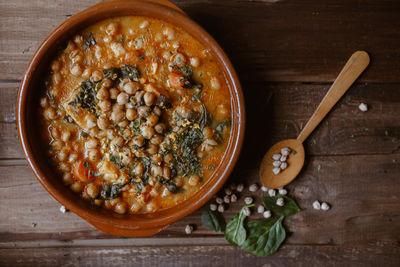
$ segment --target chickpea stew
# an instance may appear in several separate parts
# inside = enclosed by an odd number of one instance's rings
[[[40,126],[43,132],[43,140],[48,146],[48,154],[64,183],[83,198],[94,204],[121,214],[149,213],[171,207],[194,195],[211,176],[220,163],[227,147],[231,132],[231,111],[229,90],[224,77],[213,57],[194,37],[180,29],[163,21],[147,17],[128,16],[107,19],[90,26],[72,38],[64,49],[59,52],[49,67],[49,75],[45,82],[46,92],[40,100]]]

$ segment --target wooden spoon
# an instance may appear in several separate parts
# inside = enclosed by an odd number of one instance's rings
[[[316,110],[304,128],[296,139],[290,139],[281,141],[272,146],[265,155],[260,166],[260,176],[262,184],[268,188],[278,188],[286,185],[296,178],[303,166],[304,165],[305,155],[303,143],[312,132],[319,124],[322,120],[344,94],[350,87],[353,83],[366,68],[370,61],[368,54],[364,51],[357,51],[351,56]],[[291,152],[288,157],[287,162],[287,168],[283,170],[277,175],[273,173],[273,162],[272,155],[277,153],[281,154],[281,149],[286,147],[290,148]]]

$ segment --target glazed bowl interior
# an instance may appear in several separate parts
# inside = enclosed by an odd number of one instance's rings
[[[214,40],[204,30],[185,15],[170,8],[150,3],[141,3],[133,1],[112,1],[98,4],[70,18],[51,33],[39,48],[31,60],[22,81],[18,98],[18,122],[21,144],[29,163],[38,179],[48,192],[62,204],[82,217],[87,220],[101,222],[105,220],[119,225],[143,227],[151,227],[169,224],[181,218],[200,207],[214,195],[225,182],[233,168],[238,156],[243,139],[244,129],[244,110],[242,93],[238,80],[231,64],[222,50]],[[177,26],[190,33],[212,53],[224,75],[230,90],[232,111],[232,124],[231,137],[226,151],[221,163],[210,178],[195,195],[175,206],[155,213],[131,215],[120,215],[108,210],[93,205],[83,200],[62,183],[62,179],[53,169],[46,154],[47,146],[41,142],[40,131],[38,124],[38,108],[39,98],[44,92],[44,78],[51,60],[61,48],[65,47],[67,41],[81,30],[105,18],[132,15],[144,16],[161,19]]]

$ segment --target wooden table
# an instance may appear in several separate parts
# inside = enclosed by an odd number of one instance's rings
[[[201,226],[200,217],[205,207],[177,222],[155,236],[147,238],[122,238],[101,233],[71,212],[63,214],[59,211],[60,205],[39,184],[26,163],[18,141],[15,112],[17,89],[28,61],[40,43],[53,28],[72,15],[96,2],[87,0],[68,1],[60,0],[0,0],[0,265],[25,265],[48,266],[64,265],[107,266],[347,266],[400,266],[400,5],[400,1],[356,0],[242,0],[182,0],[174,2],[213,35],[231,58],[241,79],[247,106],[247,128],[244,148],[236,168],[229,180],[249,184],[258,181],[258,166],[263,154],[271,144],[281,139],[292,138],[297,135],[350,55],[357,50],[367,50],[371,56],[371,65],[358,82],[353,86],[306,143],[307,161],[302,173],[288,188],[301,207],[303,211],[285,221],[289,234],[284,246],[275,255],[268,257],[256,257],[228,244],[221,234],[215,234]],[[332,209],[326,212],[312,210],[312,202],[317,199],[331,203]],[[190,223],[197,225],[197,230],[189,237],[184,232],[184,226]],[[225,214],[227,219],[237,212],[241,204],[236,203]],[[369,111],[363,114],[357,107],[362,101],[369,105]],[[261,191],[254,194],[260,201]]]

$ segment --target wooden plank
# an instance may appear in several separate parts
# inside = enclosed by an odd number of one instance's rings
[[[400,191],[400,154],[389,157],[384,155],[310,157],[302,173],[288,188],[300,205],[302,212],[286,219],[285,224],[289,233],[287,244],[361,245],[374,241],[384,241],[397,242],[400,238],[400,205],[398,198]],[[115,239],[119,237],[107,235],[94,230],[90,225],[71,212],[63,214],[58,210],[60,206],[41,186],[35,179],[26,164],[19,166],[0,166],[0,215],[0,240],[10,243],[26,241],[56,240]],[[184,228],[186,224],[195,224],[198,228],[190,237],[203,237],[222,236],[205,229],[200,222],[201,214],[208,205],[175,223],[152,238],[173,237],[185,237]],[[251,167],[238,166],[228,181],[243,182],[248,185],[254,182],[259,182],[257,166]],[[261,190],[253,194],[245,190],[237,203],[231,205],[224,215],[227,220],[242,207],[244,196],[253,195],[256,199],[256,204],[260,204],[263,193]],[[328,202],[333,206],[329,212],[316,211],[312,209],[312,202],[317,199]],[[252,219],[260,218],[259,214],[253,214]],[[196,244],[196,238],[192,238],[193,244]]]
[[[308,155],[382,154],[388,154],[399,151],[400,145],[400,123],[398,119],[400,115],[400,92],[397,84],[368,84],[363,83],[355,85],[338,104],[322,124],[306,142],[306,148]],[[330,84],[254,83],[244,84],[244,91],[246,102],[247,124],[247,135],[252,138],[246,138],[243,153],[249,155],[252,161],[258,161],[271,145],[277,141],[288,138],[295,138],[299,133],[329,88]],[[20,147],[15,122],[16,101],[9,101],[17,97],[17,83],[0,83],[0,148],[0,158],[6,159],[13,158],[23,158],[24,156]],[[361,112],[357,106],[362,102],[368,103],[370,110],[366,113]],[[254,150],[255,146],[261,149]]]
[[[378,1],[372,0],[361,1],[353,0],[330,0],[316,2],[312,0],[280,1],[269,1],[193,0],[188,1],[178,0],[173,2],[184,9],[190,16],[213,35],[230,56],[239,74],[242,81],[307,81],[311,82],[332,81],[351,54],[356,50],[366,50],[371,54],[372,62],[370,67],[362,78],[363,81],[400,82],[400,77],[397,72],[400,67],[400,56],[397,52],[400,22],[398,18],[399,2],[395,0]],[[18,0],[0,2],[0,21],[2,36],[0,43],[0,79],[20,79],[30,58],[42,40],[59,24],[71,15],[95,3],[89,0],[67,1],[28,1]]]
[[[230,266],[234,267],[245,266],[334,266],[398,266],[400,262],[399,254],[400,250],[399,245],[379,242],[365,247],[312,246],[301,246],[295,245],[282,247],[277,254],[267,257],[256,257],[234,246],[195,246],[178,246],[149,246],[127,247],[93,247],[73,248],[69,247],[49,248],[32,248],[0,249],[0,265],[5,266],[58,266],[62,265],[75,266],[159,266],[167,267],[172,266]]]

